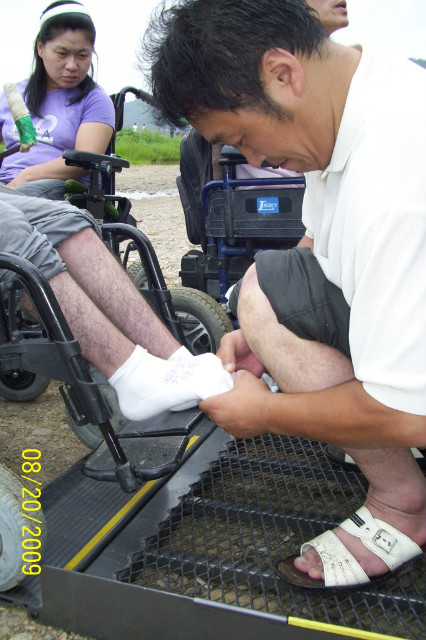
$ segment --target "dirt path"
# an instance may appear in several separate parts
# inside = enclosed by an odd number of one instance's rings
[[[25,448],[38,448],[42,454],[42,470],[40,479],[45,485],[86,454],[87,450],[74,435],[67,423],[63,403],[58,390],[60,383],[52,381],[45,393],[31,403],[22,404],[7,402],[0,396],[0,462],[15,472],[20,472],[21,454]],[[131,168],[117,175],[117,191],[129,194],[132,201],[132,213],[138,221],[138,225],[151,240],[155,249],[168,287],[180,285],[179,271],[181,257],[192,245],[187,240],[183,213],[175,182],[179,170],[179,166],[140,166]],[[0,604],[0,640],[72,640],[77,640],[80,636],[44,627],[29,619],[25,613],[16,607],[5,607]]]

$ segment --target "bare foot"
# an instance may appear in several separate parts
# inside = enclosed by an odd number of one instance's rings
[[[406,535],[421,547],[426,543],[426,506],[415,513],[407,513],[385,506],[372,496],[368,496],[365,505],[374,517],[388,523]],[[334,530],[335,534],[357,560],[365,572],[370,578],[380,576],[388,572],[389,568],[380,558],[366,548],[361,540],[351,535],[339,527]],[[301,556],[295,559],[294,564],[297,569],[307,574],[313,579],[324,579],[323,565],[319,555],[314,548],[310,548]]]

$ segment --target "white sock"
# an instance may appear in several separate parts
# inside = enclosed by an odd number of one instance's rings
[[[166,410],[174,408],[179,410],[196,406],[207,397],[229,391],[233,386],[233,380],[231,375],[225,371],[219,358],[213,354],[209,353],[182,359],[164,360],[154,356],[141,347],[137,345],[130,358],[110,377],[109,382],[116,390],[120,408],[124,416],[131,420],[141,420],[150,418]]]
[[[182,360],[186,359],[187,360],[192,358],[195,356],[184,346],[180,346],[168,359],[169,361],[174,360]]]
[[[194,356],[186,347],[182,345],[179,349],[172,354],[168,359],[169,361],[174,360],[188,360],[194,357]],[[194,407],[194,402],[191,400],[187,401],[169,409],[172,411],[182,411]]]

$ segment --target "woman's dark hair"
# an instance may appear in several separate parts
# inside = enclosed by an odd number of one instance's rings
[[[153,18],[145,35],[139,57],[141,72],[147,71],[155,103],[165,119],[178,126],[182,119],[187,119],[200,114],[205,110],[234,110],[238,108],[248,108],[263,110],[281,118],[285,116],[264,92],[260,76],[261,65],[264,54],[267,50],[280,48],[295,54],[310,56],[315,52],[319,54],[326,35],[317,15],[304,0],[176,0],[170,8],[163,3],[158,12]]]
[[[34,47],[33,70],[26,87],[24,97],[28,110],[32,114],[42,117],[40,110],[42,103],[45,98],[47,89],[47,76],[42,58],[38,55],[37,45],[38,41],[44,44],[52,40],[65,31],[70,30],[81,30],[85,32],[93,47],[94,46],[96,35],[95,27],[90,17],[81,13],[63,13],[47,20],[42,25],[40,31],[35,40]],[[93,63],[90,72],[79,85],[80,93],[71,99],[68,104],[73,104],[79,102],[97,86],[93,78]],[[51,4],[43,11],[42,16],[52,8],[66,4],[82,5],[74,0],[59,0]]]

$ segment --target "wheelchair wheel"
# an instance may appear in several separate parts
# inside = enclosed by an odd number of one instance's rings
[[[43,393],[47,388],[50,382],[50,378],[42,375],[20,370],[5,373],[0,371],[0,395],[8,401],[19,402],[29,402],[33,400]],[[0,343],[6,342],[6,330],[4,324],[0,320]],[[27,325],[18,327],[21,329],[27,329]]]
[[[197,355],[208,352],[216,353],[222,336],[233,329],[232,323],[224,310],[211,296],[201,291],[191,288],[183,287],[170,290],[173,306],[180,321],[191,352]],[[147,275],[141,262],[137,260],[127,268],[128,275],[139,289],[148,289]]]
[[[33,400],[43,393],[47,388],[51,379],[40,374],[36,374],[25,371],[15,371],[11,373],[0,373],[0,395],[8,401],[19,402],[29,402]]]
[[[23,487],[19,478],[5,467],[0,464],[0,592],[6,591],[18,585],[26,576],[23,570],[29,575],[37,575],[37,569],[40,565],[38,560],[42,555],[45,546],[47,533],[44,517],[40,508],[36,513],[31,511],[31,516],[42,522],[40,524],[31,521],[22,514],[22,506],[23,502],[22,491]],[[30,490],[34,494],[36,489],[32,486]],[[33,501],[30,495],[28,499]]]
[[[148,279],[144,267],[140,261],[136,261],[132,263],[127,267],[127,273],[138,289],[148,289]]]
[[[204,292],[191,288],[183,287],[170,290],[174,310],[182,326],[189,350],[196,355],[208,352],[216,353],[223,335],[233,329],[232,323],[225,311],[213,298]]]
[[[116,433],[122,430],[125,425],[129,422],[121,413],[119,407],[117,397],[115,391],[101,372],[90,364],[90,370],[93,378],[97,383],[111,411],[112,415],[110,422]],[[76,424],[67,407],[65,408],[66,414],[68,424],[78,439],[87,447],[92,450],[98,447],[103,440],[103,438],[98,426],[90,423],[80,426]]]

